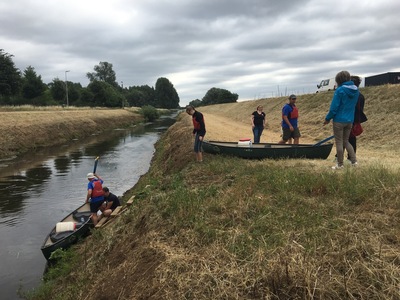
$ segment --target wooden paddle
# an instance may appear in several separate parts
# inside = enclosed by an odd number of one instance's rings
[[[313,145],[314,146],[319,146],[324,143],[334,138],[334,135],[331,136],[320,141]]]

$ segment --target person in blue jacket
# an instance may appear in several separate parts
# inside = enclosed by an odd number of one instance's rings
[[[335,140],[337,156],[337,165],[331,168],[336,169],[343,169],[344,153],[343,147],[347,150],[352,164],[352,166],[356,166],[357,162],[356,155],[352,146],[349,142],[349,138],[354,120],[355,109],[359,94],[359,91],[356,85],[351,81],[351,77],[349,71],[342,71],[336,74],[335,79],[338,87],[335,91],[330,107],[329,111],[325,118],[324,125],[329,124],[331,119],[333,122],[333,132]]]

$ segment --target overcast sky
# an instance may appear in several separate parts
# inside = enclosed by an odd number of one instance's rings
[[[24,0],[4,1],[0,2],[0,48],[13,56],[14,63],[22,72],[30,64],[47,84],[55,78],[65,80],[65,70],[71,70],[67,74],[68,81],[80,82],[85,88],[89,82],[86,74],[102,61],[111,63],[116,74],[118,83],[124,87],[142,85],[154,86],[158,77],[165,77],[169,79],[179,94],[181,107],[195,99],[201,99],[210,88],[214,87],[226,89],[239,95],[239,101],[294,93],[299,94],[315,92],[317,83],[326,78],[333,77],[342,69],[363,77],[387,72],[400,71],[400,0],[327,1],[323,0],[155,0],[72,0],[66,1]]]

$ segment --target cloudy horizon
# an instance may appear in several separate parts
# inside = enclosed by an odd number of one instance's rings
[[[102,61],[111,63],[116,74],[118,83],[124,87],[145,85],[154,86],[159,77],[168,78],[178,92],[181,107],[196,99],[201,99],[211,87],[226,89],[239,95],[239,101],[291,94],[315,93],[317,84],[323,79],[333,77],[342,69],[363,77],[389,72],[400,71],[400,21],[397,16],[400,9],[400,2],[390,1],[329,1],[300,0],[296,2],[285,0],[278,1],[254,0],[245,1],[233,0],[198,0],[188,1],[178,0],[158,1],[154,0],[80,1],[72,0],[67,3],[33,0],[22,0],[0,3],[0,48],[12,55],[15,64],[22,72],[31,65],[46,84],[57,78],[64,80],[67,69],[68,81],[79,82],[85,87],[89,83],[86,74]]]

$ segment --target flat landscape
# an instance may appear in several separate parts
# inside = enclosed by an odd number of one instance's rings
[[[96,231],[70,251],[58,254],[64,258],[45,275],[43,285],[30,295],[30,299],[319,299],[400,299],[400,178],[398,153],[399,145],[397,121],[400,106],[399,85],[361,89],[366,99],[365,111],[369,119],[358,142],[359,167],[335,171],[331,169],[335,150],[327,160],[250,160],[206,154],[202,163],[194,162],[192,127],[189,115],[183,113],[157,144],[151,168],[124,197],[125,201],[134,195],[134,204],[106,228]],[[205,116],[208,139],[234,141],[244,137],[251,137],[250,116],[258,104],[262,104],[267,115],[268,126],[262,138],[263,142],[277,142],[279,138],[280,110],[287,99],[280,97],[198,108]],[[322,126],[333,93],[298,95],[302,136],[301,142],[314,143],[332,134],[331,126]],[[105,278],[112,283],[112,287],[103,283]]]

